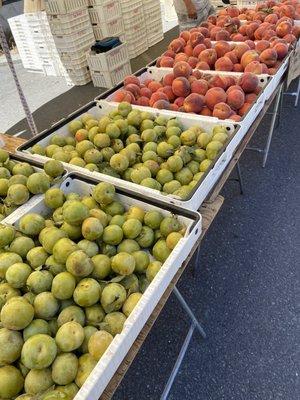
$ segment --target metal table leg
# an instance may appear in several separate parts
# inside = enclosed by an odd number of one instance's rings
[[[300,78],[298,78],[298,83],[296,92],[285,92],[284,95],[289,95],[294,96],[296,97],[294,105],[294,107],[297,107],[298,106],[298,102],[300,93]]]
[[[176,377],[181,365],[193,335],[195,328],[200,334],[204,338],[206,338],[206,334],[202,326],[197,319],[187,303],[175,285],[173,291],[176,297],[179,301],[181,305],[188,315],[192,322],[192,323],[186,336],[183,344],[167,383],[165,387],[162,395],[159,400],[167,400],[169,394]]]
[[[274,109],[272,113],[272,116],[271,123],[268,135],[266,144],[264,149],[259,148],[255,147],[246,147],[247,150],[257,151],[258,152],[263,153],[263,160],[262,165],[263,169],[265,167],[269,151],[272,138],[274,130],[276,119],[279,113],[279,105],[283,88],[283,83],[282,83],[276,96],[275,100]]]

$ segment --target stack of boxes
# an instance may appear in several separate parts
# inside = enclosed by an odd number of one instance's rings
[[[45,12],[36,12],[34,13],[27,13],[8,19],[9,24],[24,68],[33,71],[31,72],[43,73],[50,76],[62,76],[66,74],[58,54],[50,29],[46,14]]]
[[[89,0],[89,14],[93,29],[94,35],[96,40],[101,40],[107,37],[119,37],[121,41],[124,41],[124,29],[121,10],[120,4],[118,0]]]
[[[163,28],[162,19],[161,4],[160,0],[143,0],[143,10],[146,26],[147,34],[148,48],[154,45],[163,39]]]
[[[127,44],[128,48],[129,58],[134,58],[144,52],[148,49],[147,34],[146,23],[143,10],[143,0],[120,0],[122,14],[125,33],[125,40]]]
[[[106,52],[97,54],[91,50],[87,55],[87,59],[88,63],[91,73],[92,80],[95,87],[101,87],[110,88],[116,85],[124,79],[124,77],[131,74],[131,68],[128,51],[126,43],[122,44]]]
[[[95,40],[87,6],[87,0],[47,0],[45,4],[49,22],[54,41],[61,60],[65,68],[69,78],[69,83],[76,85],[84,85],[91,81],[91,77],[86,58],[86,54]]]

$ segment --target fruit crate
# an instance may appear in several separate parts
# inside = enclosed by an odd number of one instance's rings
[[[91,25],[88,11],[86,8],[66,14],[56,15],[49,15],[48,18],[51,29],[52,34],[59,35],[66,35],[71,34],[75,31],[83,30]]]
[[[150,200],[146,200],[141,196],[128,190],[117,189],[116,194],[117,200],[121,202],[127,210],[130,206],[136,206],[140,207],[146,211],[158,211],[165,216],[175,215],[181,223],[186,226],[186,232],[184,236],[178,243],[146,290],[136,306],[124,323],[123,329],[121,333],[116,335],[106,351],[97,364],[73,400],[84,400],[97,399],[104,390],[131,347],[176,273],[183,263],[201,234],[202,228],[202,218],[199,213],[189,211],[170,205],[162,204],[154,199]],[[90,195],[93,187],[100,182],[96,179],[85,177],[72,173],[59,185],[65,194],[73,192],[83,195]],[[51,210],[45,206],[43,199],[30,207],[26,206],[25,208],[19,210],[18,214],[9,219],[8,223],[17,227],[22,216],[28,213],[37,213],[42,216],[46,217],[52,214]]]
[[[87,55],[87,60],[89,67],[91,71],[109,71],[125,63],[125,62],[129,63],[129,58],[128,51],[126,42],[104,53],[97,54],[91,50]]]
[[[52,15],[65,14],[76,11],[78,11],[87,7],[87,0],[45,0],[45,6],[46,12],[48,15]]]
[[[37,159],[28,158],[22,154],[18,154],[14,153],[15,154],[9,154],[9,159],[14,162],[18,164],[24,162],[29,163],[33,168],[35,172],[43,172],[43,164],[45,163]],[[23,211],[26,207],[30,207],[37,202],[40,201],[42,195],[38,195],[30,194],[28,201],[23,205],[18,206],[15,211],[14,211],[9,215],[2,220],[1,223],[6,223],[10,218],[14,218],[19,212],[22,207]],[[60,178],[51,185],[51,187],[56,186],[67,176],[68,170],[64,168],[64,172],[61,178]],[[2,204],[6,196],[0,196],[1,205]]]
[[[214,118],[207,118],[200,116],[184,114],[180,116],[165,110],[159,110],[152,109],[150,112],[156,116],[161,115],[169,118],[173,118],[177,117],[186,129],[193,126],[198,126],[210,133],[216,125],[225,127],[230,136],[229,142],[221,150],[218,156],[213,162],[204,175],[202,180],[198,182],[188,198],[183,200],[177,196],[164,194],[160,191],[148,188],[134,183],[97,172],[91,172],[83,168],[64,163],[66,169],[75,171],[88,176],[92,176],[96,178],[113,184],[117,187],[131,190],[142,195],[146,198],[155,198],[163,203],[176,205],[185,209],[197,210],[208,195],[229,162],[236,148],[247,131],[232,121],[228,122],[224,122]],[[68,123],[87,112],[98,118],[108,114],[111,111],[116,109],[116,105],[103,101],[91,102],[62,121],[54,125],[48,130],[41,133],[18,148],[18,152],[29,158],[37,159],[44,163],[49,158],[35,154],[31,154],[31,149],[33,145],[38,144],[45,146],[49,145],[52,136],[57,133],[66,136],[70,136],[68,129]],[[132,107],[142,109],[142,107]]]
[[[128,44],[129,59],[135,58],[149,49],[148,48],[147,36],[146,35],[142,37],[141,37],[136,40],[129,43]]]
[[[108,0],[102,3],[102,5],[98,5],[92,6],[88,8],[91,22],[93,24],[98,24],[107,23],[107,22],[117,18],[117,17],[121,19],[122,11],[121,13],[121,8],[119,2],[114,0]]]
[[[152,24],[147,24],[147,36],[148,46],[150,47],[156,44],[164,38],[163,31],[162,21],[163,20],[159,19],[155,21],[153,20]]]
[[[122,42],[124,37],[125,37],[124,32],[124,28],[122,19],[120,17],[114,18],[109,21],[104,21],[99,24],[92,24],[94,35],[96,40],[102,40],[103,38],[110,37],[119,37]]]
[[[147,23],[151,23],[151,21],[158,19],[162,20],[162,16],[160,2],[160,1],[155,0],[157,1],[152,1],[149,3],[145,3],[143,0],[143,10],[146,22]]]
[[[129,61],[123,64],[116,67],[115,68],[108,71],[91,71],[91,75],[93,83],[95,87],[111,88],[113,87],[119,83],[129,74],[131,74],[131,66]]]
[[[263,107],[266,101],[265,90],[270,90],[266,87],[272,82],[272,78],[268,75],[259,75],[259,84],[262,89],[260,93],[255,102],[246,114],[242,118],[240,122],[239,120],[239,125],[243,126],[243,129],[249,129],[256,117],[259,113]],[[173,68],[159,68],[150,66],[150,67],[141,69],[134,74],[139,77],[139,78],[142,83],[147,79],[153,79],[159,81],[167,74],[173,72]],[[241,76],[242,73],[233,72],[213,71],[210,70],[204,73],[209,76],[213,75],[234,76]],[[119,85],[119,86],[108,92],[110,94],[105,93],[95,98],[97,99],[102,99],[106,98],[107,101],[112,101],[113,95],[115,91],[123,87],[123,85]],[[176,111],[168,111],[171,115],[178,116],[184,116],[189,115],[193,116],[193,114],[189,114]],[[140,106],[133,106],[133,107],[142,109],[146,111],[150,112],[156,109],[150,107]],[[207,116],[206,119],[219,120],[217,121],[233,123],[233,121],[229,119],[225,120],[220,120],[214,117]],[[119,103],[113,103],[116,105]],[[196,116],[197,119],[200,116]]]
[[[129,17],[132,12],[138,8],[142,9],[143,5],[143,4],[142,0],[119,0],[122,11],[123,16],[127,16]]]
[[[91,75],[88,67],[86,66],[79,66],[76,68],[77,67],[70,68],[66,68],[66,71],[70,80],[72,81],[73,85],[80,86],[84,85],[90,82],[91,80]]]
[[[124,12],[122,8],[122,16],[125,29],[125,31],[130,30],[132,25],[135,24],[140,24],[141,29],[142,28],[146,21],[144,16],[143,9],[141,4],[137,4],[136,6],[129,11]]]

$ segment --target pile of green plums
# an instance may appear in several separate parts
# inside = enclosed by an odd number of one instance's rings
[[[156,209],[145,210],[138,205],[126,206],[119,201],[113,185],[102,182],[92,188],[92,195],[67,194],[57,187],[48,189],[43,198],[48,214],[46,218],[34,212],[25,213],[14,226],[0,224],[0,399],[32,399],[51,400],[57,399],[72,400],[116,335],[121,333],[126,320],[176,245],[184,236],[186,227],[172,214],[162,213]]]
[[[161,115],[157,117],[151,113],[133,109],[129,103],[124,102],[119,104],[117,109],[102,117],[99,120],[90,114],[84,114],[80,119],[72,121],[68,127],[71,136],[55,134],[51,137],[49,145],[44,147],[38,144],[31,148],[32,153],[50,157],[80,167],[110,175],[184,199],[188,197],[191,192],[201,179],[226,142],[229,136],[225,126],[217,125],[208,133],[196,125],[186,130],[177,118],[167,118]]]
[[[56,160],[49,160],[44,165],[44,171],[38,173],[33,166],[26,162],[20,162],[16,160],[10,159],[9,154],[4,150],[0,148],[0,221],[17,209],[20,206],[26,203],[29,199],[31,195],[41,194],[46,192],[58,177],[64,174],[64,169],[62,163]]]

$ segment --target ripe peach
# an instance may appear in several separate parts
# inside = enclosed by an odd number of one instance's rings
[[[175,52],[169,49],[170,50],[165,51],[162,55],[163,56],[174,58],[175,58],[175,54],[176,56]]]
[[[175,63],[178,62],[183,61],[187,62],[189,57],[184,53],[178,53],[177,55],[176,53],[175,59]]]
[[[170,57],[165,57],[165,56],[161,58],[160,63],[160,67],[165,67],[172,68],[174,64],[174,59]]]
[[[237,122],[241,121],[241,116],[236,114],[234,114],[230,116],[229,119],[233,120],[233,121]]]
[[[214,106],[213,113],[212,115],[220,119],[228,119],[231,114],[231,109],[229,105],[223,102],[220,102]]]
[[[236,110],[241,108],[243,105],[245,101],[245,95],[243,91],[236,89],[234,89],[227,93],[227,103],[231,108]]]
[[[238,30],[238,31],[241,35],[246,36],[247,34],[247,25],[245,24],[246,25],[241,25]]]
[[[170,104],[170,110],[174,111],[178,111],[179,109],[179,107],[174,103],[172,104]]]
[[[250,72],[256,74],[261,74],[263,73],[263,69],[262,64],[258,61],[252,61],[252,62],[248,64],[244,70],[244,72]]]
[[[161,91],[156,91],[158,92],[153,93],[149,101],[150,106],[153,107],[154,103],[158,101],[159,100],[164,100],[169,101],[168,97],[165,93]]]
[[[244,103],[244,104],[238,111],[238,112],[240,116],[244,116],[248,111],[250,109],[251,105],[250,103]]]
[[[262,35],[262,39],[268,41],[270,41],[270,39],[275,37],[276,39],[277,35],[276,37],[276,32],[273,30],[268,30]]]
[[[219,58],[224,56],[227,52],[231,51],[231,46],[228,42],[224,41],[219,41],[215,43],[214,49],[217,54],[218,59]]]
[[[134,84],[128,84],[123,88],[127,91],[131,92],[134,96],[136,99],[140,94],[140,87],[138,85]]]
[[[232,62],[234,64],[239,62],[237,61],[239,61],[237,56],[235,52],[232,50],[229,52],[225,53],[224,57],[228,57]]]
[[[200,32],[192,32],[190,36],[190,43],[193,48],[195,48],[198,44],[203,43],[204,37]]]
[[[276,27],[276,31],[277,35],[278,36],[282,38],[288,34],[290,34],[292,31],[292,25],[291,23],[287,21],[282,21],[284,22],[280,22]]]
[[[180,33],[180,37],[184,39],[186,43],[187,41],[188,43],[188,41],[190,38],[190,32],[188,31],[183,31]]]
[[[212,116],[212,112],[209,108],[205,106],[205,108],[204,106],[200,112],[200,115],[207,116]]]
[[[193,55],[193,47],[189,44],[187,44],[184,48],[184,53],[189,57]]]
[[[237,42],[244,42],[247,38],[248,37],[241,35],[243,34],[237,33],[237,34],[235,33],[233,34],[232,34],[230,38],[231,38],[232,41]]]
[[[226,92],[227,95],[232,91],[240,90],[243,94],[244,93],[242,88],[238,85],[233,85],[229,87]]]
[[[192,68],[187,62],[183,61],[179,62],[176,62],[173,69],[173,73],[175,77],[175,78],[181,76],[186,77],[186,78],[192,74]]]
[[[212,48],[212,46],[211,39],[209,38],[205,38],[203,42],[203,43],[206,47],[207,48]]]
[[[162,88],[163,94],[164,92],[167,96],[169,101],[172,102],[174,101],[176,97],[173,92],[171,86],[164,86],[166,87]]]
[[[204,74],[200,71],[196,69],[194,70],[193,71],[192,76],[193,76],[197,79],[201,79],[203,75]]]
[[[238,83],[244,91],[245,93],[249,93],[254,92],[257,88],[259,84],[259,81],[257,75],[254,74],[249,72],[245,72],[240,78]]]
[[[162,80],[164,86],[172,85],[172,83],[175,78],[174,74],[172,73],[168,73],[170,74],[167,74],[164,76],[163,81]]]
[[[225,56],[218,59],[215,64],[215,70],[218,71],[232,71],[233,67],[233,63],[229,57],[225,57]]]
[[[172,88],[173,92],[176,96],[183,97],[187,97],[190,93],[190,84],[186,77],[178,77],[176,78],[175,78],[172,84]]]
[[[218,87],[219,87],[225,90],[227,89],[227,82],[224,76],[220,75],[212,75],[208,82],[209,84],[209,88]]]
[[[185,98],[183,97],[179,97],[174,101],[174,105],[175,104],[179,107],[183,106],[183,105]]]
[[[270,47],[270,42],[266,40],[261,40],[260,42],[259,40],[256,44],[255,50],[259,53],[260,53],[266,49]]]
[[[299,25],[297,26],[293,26],[292,31],[292,33],[298,40],[300,36],[300,27]]]
[[[137,103],[138,105],[143,106],[148,106],[150,105],[149,100],[149,98],[145,96],[142,96],[138,98]]]
[[[282,60],[287,55],[288,51],[288,46],[286,44],[282,43],[276,43],[273,47],[273,48],[276,52],[279,60]]]
[[[255,42],[252,40],[246,40],[245,43],[249,46],[251,50],[254,50],[255,48]]]
[[[149,88],[145,87],[144,87],[140,90],[140,94],[142,97],[146,97],[150,98],[152,94],[152,92]]]
[[[217,26],[213,28],[212,28],[210,32],[210,39],[212,40],[216,40],[216,36],[217,32],[219,32],[222,28]]]
[[[129,84],[134,84],[138,86],[140,85],[140,81],[139,80],[136,76],[132,75],[129,75],[124,78],[124,86],[127,86]]]
[[[275,75],[277,71],[277,68],[273,67],[269,68],[268,69],[268,74],[271,75]]]
[[[218,57],[215,49],[206,49],[200,53],[198,57],[199,61],[201,61],[205,62],[211,67],[213,67]]]
[[[205,37],[203,38],[208,38],[209,36],[209,31],[207,27],[202,26],[198,28],[198,31]]]
[[[188,80],[190,84],[191,84],[198,79],[193,75],[192,75],[188,77]]]
[[[241,64],[237,63],[233,65],[233,71],[236,72],[243,72],[244,69]]]
[[[283,39],[288,43],[295,43],[297,39],[296,38],[293,34],[288,34],[284,36]]]
[[[254,93],[249,93],[245,95],[245,102],[249,103],[251,104],[255,102],[257,98],[257,95]]]
[[[155,108],[160,109],[164,109],[168,110],[170,109],[170,105],[169,101],[165,100],[161,100],[163,99],[159,100],[154,103],[152,107]]]
[[[183,51],[185,44],[178,38],[176,39],[175,39],[169,44],[168,49],[172,50],[174,53],[178,53]]]
[[[228,41],[230,40],[230,36],[229,32],[224,29],[222,29],[216,33],[216,39],[217,41],[221,40]]]
[[[153,92],[151,93],[155,93],[158,89],[162,87],[162,84],[159,82],[155,81],[151,81],[148,85],[148,88]]]
[[[131,103],[134,98],[134,97],[131,93],[126,91],[122,89],[121,89],[114,93],[113,97],[113,101],[120,102],[127,102]]]
[[[191,93],[184,101],[183,106],[185,111],[190,113],[191,112],[195,113],[199,113],[203,107],[204,103],[204,96],[196,93]]]
[[[197,63],[196,68],[200,70],[210,70],[210,66],[205,62],[203,61],[201,61]]]
[[[242,56],[246,51],[250,50],[250,47],[245,43],[239,43],[234,47],[233,51],[236,55],[238,59],[239,60],[240,60]]]
[[[215,105],[218,103],[222,102],[226,102],[227,96],[224,90],[225,89],[223,89],[219,87],[216,87],[209,89],[205,95],[205,101],[206,105],[209,109],[213,110]]]
[[[275,49],[270,48],[265,50],[260,54],[259,58],[261,62],[265,64],[269,67],[274,67],[277,61],[277,53]]]
[[[250,51],[246,51],[241,58],[241,62],[240,62],[244,69],[250,62],[255,61],[259,61],[259,55],[256,51],[252,50],[248,50]]]
[[[271,23],[272,24],[276,24],[278,20],[278,18],[277,14],[273,13],[274,14],[270,14],[265,17],[264,21],[267,22]]]
[[[201,52],[206,49],[206,46],[203,44],[198,44],[193,50],[193,55],[194,57],[198,57]]]
[[[248,25],[246,25],[245,32],[246,30],[246,34],[249,38],[249,39],[253,40],[255,38],[254,34],[259,27],[259,24],[255,22],[253,22]]]
[[[225,87],[226,91],[227,89],[227,88],[231,86],[236,85],[236,83],[237,79],[232,76],[224,76],[222,77]]]
[[[196,68],[196,66],[198,62],[198,58],[194,57],[189,57],[188,62],[188,63],[191,67],[192,69]]]
[[[203,79],[198,79],[200,80],[195,80],[191,85],[191,92],[194,93],[200,94],[204,96],[209,88],[208,82],[207,81]]]

